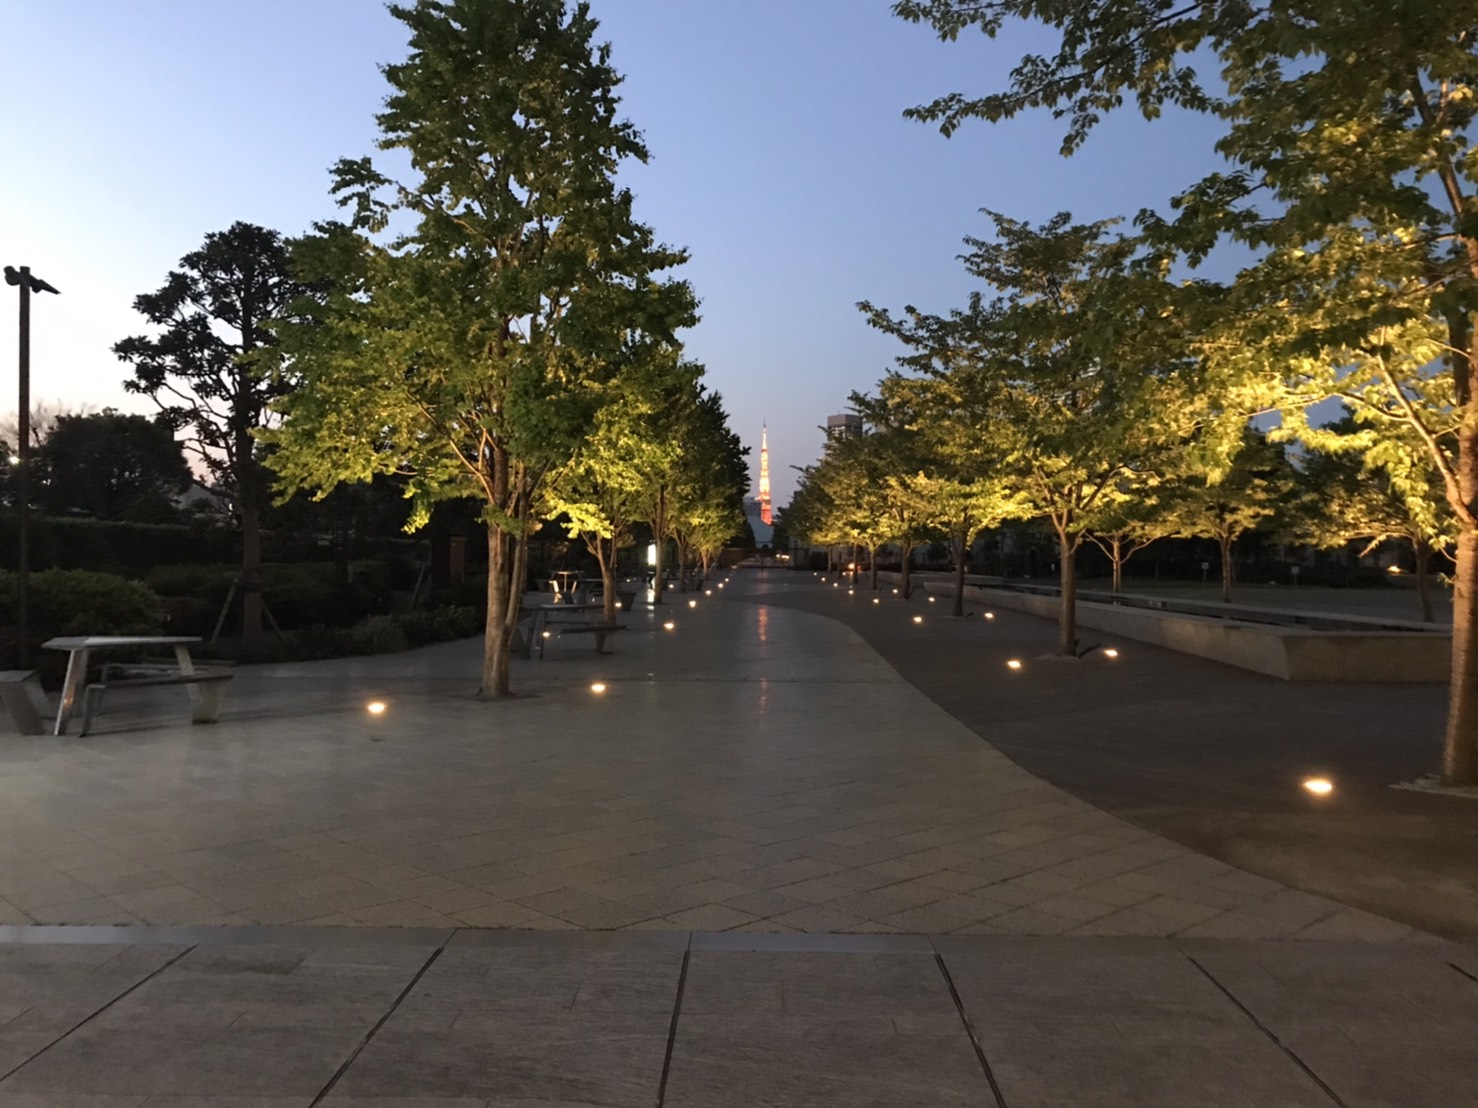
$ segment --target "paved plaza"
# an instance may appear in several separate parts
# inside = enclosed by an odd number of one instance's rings
[[[608,657],[571,641],[515,668],[516,701],[476,701],[477,641],[370,659],[241,669],[218,725],[190,727],[175,689],[116,697],[87,739],[3,736],[0,770],[0,1108],[371,1105],[383,1108],[591,1105],[1454,1105],[1478,1103],[1478,954],[1455,928],[1364,909],[1365,897],[1301,879],[1298,867],[1258,873],[1170,838],[1142,806],[1116,815],[1018,750],[1035,725],[1063,736],[1065,686],[1209,688],[1223,669],[1158,651],[1148,654],[1048,664],[1035,651],[1044,621],[1004,612],[974,647],[921,600],[849,615],[840,590],[777,571],[736,574],[726,591],[629,613]],[[893,665],[929,643],[956,688],[924,692]],[[1136,716],[1105,700],[1109,730],[1127,751]],[[1441,823],[1463,800],[1422,795]],[[1178,702],[1182,729],[1217,731]],[[1019,683],[1000,664],[1014,651],[1029,663]],[[994,725],[1015,761],[985,741]]]

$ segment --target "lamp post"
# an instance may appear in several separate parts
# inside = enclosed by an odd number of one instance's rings
[[[6,283],[20,288],[18,359],[19,396],[18,439],[16,454],[19,550],[17,588],[18,644],[18,663],[23,669],[28,660],[29,509],[30,365],[30,294],[34,291],[58,294],[59,290],[32,274],[27,266],[17,268],[5,266],[4,273]]]

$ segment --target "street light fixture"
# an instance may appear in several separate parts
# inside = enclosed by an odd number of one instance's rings
[[[30,294],[35,291],[59,294],[59,290],[44,280],[31,274],[29,267],[5,266],[4,273],[6,284],[20,288],[18,362],[19,396],[18,429],[15,460],[17,480],[19,554],[17,584],[18,663],[23,669],[28,660],[29,507],[29,468],[28,464],[30,427]]]

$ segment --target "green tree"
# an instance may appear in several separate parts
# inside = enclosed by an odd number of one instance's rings
[[[383,70],[393,90],[378,118],[381,150],[403,152],[415,175],[410,181],[392,180],[367,159],[338,163],[334,190],[355,213],[352,227],[324,226],[297,251],[305,272],[333,280],[333,294],[280,327],[296,391],[283,400],[287,424],[272,440],[280,449],[272,462],[289,486],[324,490],[380,472],[403,472],[416,505],[412,526],[421,524],[434,501],[475,496],[488,526],[488,601],[481,689],[484,696],[508,696],[510,648],[526,573],[527,544],[542,483],[574,457],[626,362],[633,333],[662,344],[695,320],[693,294],[685,283],[659,279],[686,255],[654,244],[652,232],[632,217],[632,196],[614,180],[622,162],[648,156],[637,130],[619,116],[618,79],[586,3],[568,5],[561,0],[423,0],[389,9],[410,30],[410,56]],[[381,242],[393,224],[402,233]]]
[[[665,400],[679,390],[697,392],[698,366],[680,361],[675,347],[649,353],[644,364],[632,366],[612,384],[611,395],[598,411],[592,427],[569,464],[553,477],[545,494],[551,511],[566,517],[568,532],[582,540],[597,560],[604,584],[604,620],[614,623],[617,600],[615,574],[619,551],[632,543],[631,524],[640,520],[651,500],[651,487],[681,457],[682,443],[652,432]]]
[[[166,420],[122,413],[110,408],[92,415],[61,415],[37,451],[36,460],[40,504],[49,513],[81,512],[103,520],[127,519],[139,522],[163,522],[176,516],[173,498],[190,484],[190,470]]]
[[[874,486],[872,498],[884,543],[899,550],[901,568],[900,593],[906,600],[912,593],[912,555],[917,548],[937,533],[937,507],[925,473],[936,461],[929,432],[939,427],[920,418],[918,410],[918,384],[892,374],[880,381],[876,397],[854,393],[851,399],[853,409],[873,431],[859,439],[842,440],[838,448],[845,449],[849,444],[864,443],[864,457],[870,483]],[[873,556],[872,589],[877,590],[877,559]]]
[[[147,395],[159,405],[163,419],[173,433],[184,433],[183,445],[208,469],[218,487],[230,495],[242,537],[242,567],[239,588],[242,599],[241,641],[248,647],[262,635],[261,578],[261,515],[270,498],[270,478],[260,459],[253,434],[273,421],[270,405],[286,391],[283,379],[258,374],[259,358],[276,343],[266,324],[307,291],[290,273],[287,248],[277,232],[239,221],[225,231],[208,234],[200,248],[184,256],[159,291],[138,296],[133,306],[157,329],[157,335],[126,338],[113,347],[116,356],[134,367],[134,377],[123,384],[128,391]]]
[[[1061,598],[1058,650],[1067,655],[1076,654],[1076,557],[1097,513],[1131,492],[1136,477],[1204,422],[1209,431],[1220,424],[1198,416],[1196,365],[1186,356],[1175,313],[1176,294],[1152,260],[1134,265],[1140,244],[1128,238],[1107,238],[1108,223],[1074,224],[1065,212],[1038,229],[991,212],[997,231],[995,240],[968,239],[967,270],[998,294],[988,300],[977,292],[967,308],[940,318],[911,309],[900,320],[864,304],[872,323],[914,350],[900,364],[948,381],[958,407],[973,414],[974,431],[998,461],[997,473],[1051,525],[1058,543]]]
[[[1112,498],[1099,510],[1093,513],[1088,539],[1109,558],[1111,566],[1111,588],[1114,593],[1122,593],[1124,568],[1133,556],[1160,539],[1170,537],[1176,533],[1176,525],[1165,510],[1155,476],[1138,476],[1121,487],[1119,495]]]
[[[881,421],[908,431],[908,447],[900,461],[903,472],[896,480],[912,532],[920,539],[941,535],[949,539],[955,570],[953,616],[963,617],[965,576],[969,551],[978,535],[1005,522],[1030,515],[1031,506],[1020,490],[1020,484],[1007,474],[998,438],[992,433],[995,414],[989,390],[980,388],[981,377],[957,365],[946,372],[945,363],[927,355],[911,364],[926,375],[912,378],[893,372],[879,384],[879,400],[885,409],[872,413]],[[902,590],[905,597],[911,592],[906,576]],[[881,319],[869,305],[862,306]]]
[[[748,481],[747,448],[730,428],[721,395],[702,388],[680,396],[670,410],[664,429],[679,446],[674,465],[662,473],[660,481],[650,487],[647,520],[658,537],[659,557],[667,539],[671,537],[677,550],[679,590],[685,589],[685,570],[691,554],[696,557],[701,575],[706,577],[715,554],[730,540],[748,529],[742,506]]]
[[[1283,449],[1249,427],[1242,446],[1225,470],[1196,473],[1172,481],[1163,487],[1159,521],[1174,528],[1174,533],[1182,537],[1205,537],[1217,541],[1220,558],[1222,602],[1231,603],[1235,574],[1234,547],[1242,535],[1274,522],[1284,512],[1294,488],[1291,466]]]
[[[952,131],[968,118],[1004,119],[1041,106],[1069,119],[1064,151],[1075,150],[1101,115],[1131,96],[1150,119],[1168,103],[1216,113],[1227,126],[1217,148],[1236,168],[1208,177],[1179,196],[1171,223],[1147,215],[1146,224],[1199,260],[1226,234],[1257,250],[1257,260],[1236,283],[1236,307],[1219,350],[1248,387],[1281,397],[1287,419],[1320,395],[1339,394],[1425,444],[1459,528],[1455,580],[1452,683],[1442,777],[1451,784],[1478,784],[1478,346],[1478,162],[1475,125],[1478,43],[1470,0],[1287,4],[1234,0],[1187,4],[1133,0],[900,0],[893,9],[905,19],[929,22],[946,39],[974,26],[990,35],[1017,21],[1041,21],[1061,33],[1056,54],[1023,58],[1006,89],[983,96],[949,95],[909,113]],[[1197,54],[1216,57],[1226,91],[1205,88],[1194,69]]]
[[[1447,551],[1456,538],[1456,521],[1441,490],[1441,479],[1422,444],[1380,438],[1348,416],[1308,433],[1313,443],[1295,462],[1295,490],[1289,527],[1298,540],[1322,548],[1342,548],[1353,542],[1365,543],[1361,557],[1388,541],[1396,540],[1409,546],[1415,563],[1418,601],[1422,620],[1432,622],[1435,616],[1430,569],[1433,554]],[[1385,464],[1371,462],[1372,456],[1386,459]]]

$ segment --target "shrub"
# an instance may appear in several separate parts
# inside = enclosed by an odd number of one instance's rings
[[[145,585],[116,575],[82,570],[47,570],[30,574],[28,597],[27,657],[41,672],[48,685],[58,682],[67,662],[64,653],[37,649],[42,642],[59,635],[135,635],[160,634],[166,617],[158,597]],[[0,571],[0,627],[7,631],[0,639],[0,669],[15,666],[20,654],[16,633],[18,620],[18,581],[16,575]]]
[[[218,607],[224,600],[232,583],[239,573],[239,568],[228,565],[182,565],[178,566],[157,566],[147,574],[145,581],[160,597],[187,597],[212,602]]]
[[[213,630],[220,611],[221,603],[192,596],[177,596],[168,595],[159,597],[164,614],[164,622],[169,634],[182,635],[209,636]]]
[[[407,637],[397,617],[389,615],[370,616],[350,629],[349,645],[351,654],[364,655],[401,652],[409,648]]]
[[[28,621],[32,628],[50,635],[69,634],[158,634],[162,629],[164,614],[158,596],[144,584],[112,574],[80,570],[47,570],[30,574],[28,596]],[[13,624],[17,619],[17,577],[0,570],[0,621]]]
[[[470,637],[480,632],[483,624],[476,608],[447,606],[431,611],[414,611],[399,617],[399,622],[409,646],[418,646]]]

